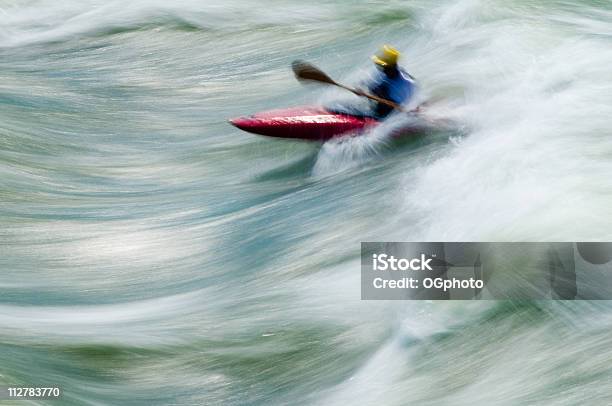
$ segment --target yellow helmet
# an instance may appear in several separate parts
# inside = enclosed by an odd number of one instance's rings
[[[389,45],[384,45],[381,49],[376,55],[372,56],[374,63],[380,66],[384,67],[396,65],[400,55],[399,51]]]

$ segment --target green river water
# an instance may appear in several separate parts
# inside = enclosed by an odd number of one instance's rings
[[[61,401],[16,401],[8,404],[124,405],[606,405],[612,404],[612,306],[607,302],[496,302],[381,302],[360,300],[359,253],[360,241],[585,241],[612,240],[612,3],[608,1],[311,1],[280,0],[176,1],[0,1],[0,385],[58,385],[65,391]],[[289,67],[292,59],[310,60],[343,82],[356,82],[370,67],[370,55],[386,42],[403,51],[403,65],[418,79],[422,97],[440,100],[430,112],[462,123],[462,129],[399,141],[390,140],[385,128],[348,140],[316,144],[270,139],[245,133],[229,125],[226,119],[272,108],[318,103],[345,95],[341,91],[297,84]]]

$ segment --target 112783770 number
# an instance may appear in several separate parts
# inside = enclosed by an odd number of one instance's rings
[[[58,387],[6,387],[6,393],[8,396],[8,398],[37,398],[41,399],[46,398],[60,398],[62,390]]]

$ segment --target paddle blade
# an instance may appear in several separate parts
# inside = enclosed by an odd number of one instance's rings
[[[301,81],[314,81],[324,83],[332,84],[336,85],[336,82],[323,72],[319,69],[313,65],[301,60],[295,60],[292,64],[292,69],[297,79]]]

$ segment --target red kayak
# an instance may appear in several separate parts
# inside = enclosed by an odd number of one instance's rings
[[[342,135],[362,133],[366,129],[378,125],[379,121],[372,118],[359,117],[346,114],[333,113],[319,106],[305,106],[286,109],[280,109],[257,113],[251,116],[235,118],[230,120],[231,124],[245,131],[253,133],[272,137],[322,141]]]

